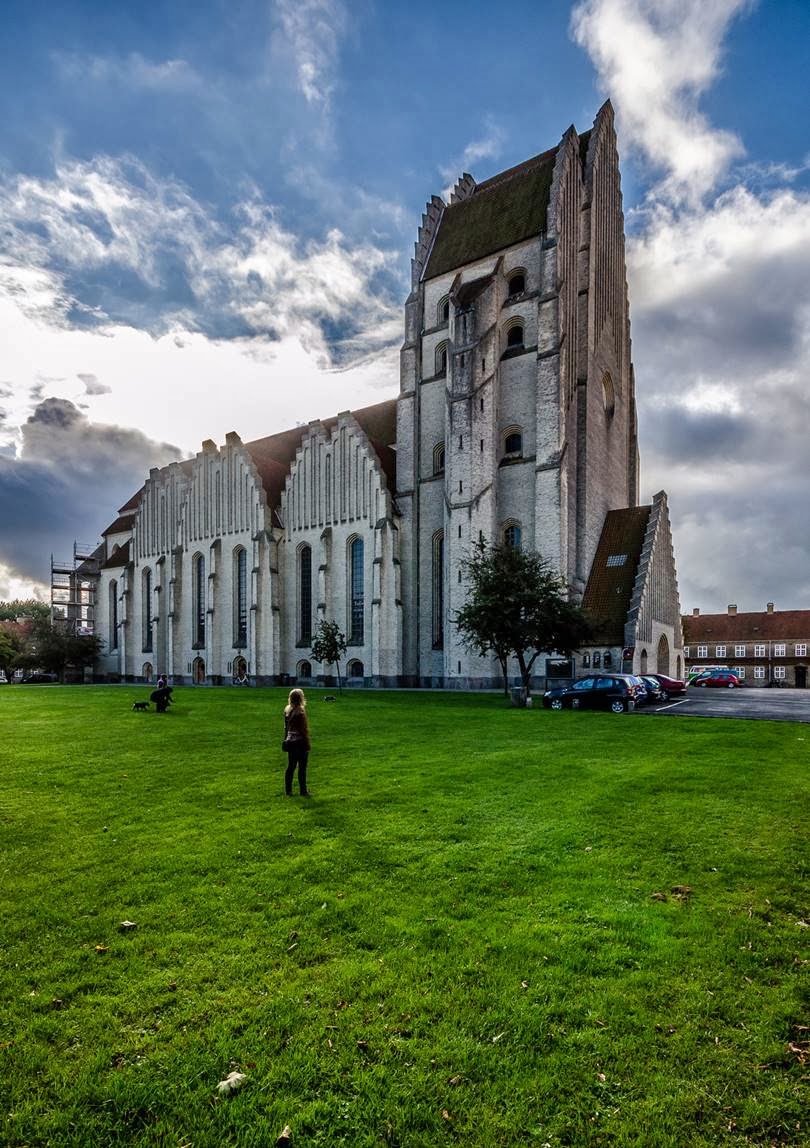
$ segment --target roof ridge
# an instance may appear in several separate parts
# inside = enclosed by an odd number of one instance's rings
[[[477,184],[471,198],[530,170],[535,166],[539,166],[556,155],[559,144],[553,147],[503,171]]]

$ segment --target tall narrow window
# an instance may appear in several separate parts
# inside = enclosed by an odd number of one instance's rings
[[[364,544],[361,538],[356,538],[350,543],[349,554],[351,597],[350,626],[350,641],[355,644],[362,644],[364,640]]]
[[[244,548],[239,548],[236,552],[234,562],[234,646],[242,647],[247,645],[247,556]]]
[[[432,557],[432,617],[433,647],[440,650],[443,646],[444,632],[444,537],[443,532],[439,531],[433,536]]]
[[[446,375],[447,371],[447,362],[448,344],[444,342],[437,347],[435,355],[435,376],[441,376]]]
[[[142,594],[143,598],[142,609],[142,650],[148,652],[152,650],[152,571],[148,568],[143,572],[142,583]]]
[[[298,550],[298,587],[299,591],[298,612],[299,623],[298,628],[298,644],[310,644],[312,637],[312,571],[311,548],[305,545]]]
[[[197,554],[193,560],[192,575],[193,579],[192,596],[192,610],[193,644],[197,647],[205,647],[206,603],[205,560],[202,554]]]
[[[523,347],[524,342],[524,332],[522,323],[516,323],[509,328],[507,332],[507,348]]]
[[[110,649],[118,649],[118,592],[117,581],[113,580],[110,584],[109,589],[109,639]]]
[[[514,549],[520,549],[522,538],[520,525],[516,523],[510,523],[505,526],[503,533],[503,542],[506,547]]]

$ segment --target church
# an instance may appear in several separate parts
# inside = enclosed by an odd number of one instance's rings
[[[399,397],[249,441],[231,431],[220,446],[208,439],[194,458],[155,469],[103,533],[95,598],[95,630],[105,644],[95,670],[98,680],[152,681],[163,673],[174,683],[225,684],[246,674],[253,684],[314,683],[334,671],[312,661],[311,639],[321,619],[337,622],[347,638],[346,677],[355,685],[489,688],[502,683],[496,660],[467,652],[452,622],[467,593],[464,560],[479,539],[538,550],[565,578],[596,621],[593,645],[566,663],[553,654],[538,659],[536,685],[593,667],[681,676],[684,664],[677,584],[666,496],[661,491],[650,506],[638,506],[639,462],[620,177],[612,108],[607,102],[585,133],[570,127],[556,146],[479,184],[465,172],[446,201],[436,195],[427,203],[416,242],[405,314]]]

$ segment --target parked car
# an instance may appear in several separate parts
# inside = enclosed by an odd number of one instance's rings
[[[666,701],[670,697],[684,694],[686,689],[686,682],[682,680],[659,674],[649,675],[658,682],[661,690],[661,695],[662,701]]]
[[[8,684],[8,679],[4,670],[0,669],[0,684]]]
[[[58,681],[58,676],[54,673],[34,671],[24,676],[21,684],[37,684],[54,683]]]
[[[691,682],[691,686],[702,688],[711,687],[738,688],[742,685],[740,679],[730,670],[709,670],[700,675]]]
[[[565,708],[580,709],[604,709],[616,713],[622,713],[633,709],[642,699],[645,692],[640,683],[630,675],[592,675],[583,678],[566,687],[561,687],[547,690],[543,698],[543,707],[558,710]]]
[[[644,702],[647,704],[658,704],[664,700],[662,688],[656,678],[651,675],[641,675],[641,679],[647,691],[647,697]]]

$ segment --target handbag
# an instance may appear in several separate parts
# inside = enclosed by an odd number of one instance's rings
[[[281,744],[282,752],[288,753],[292,748],[292,741],[289,737],[285,737]]]

